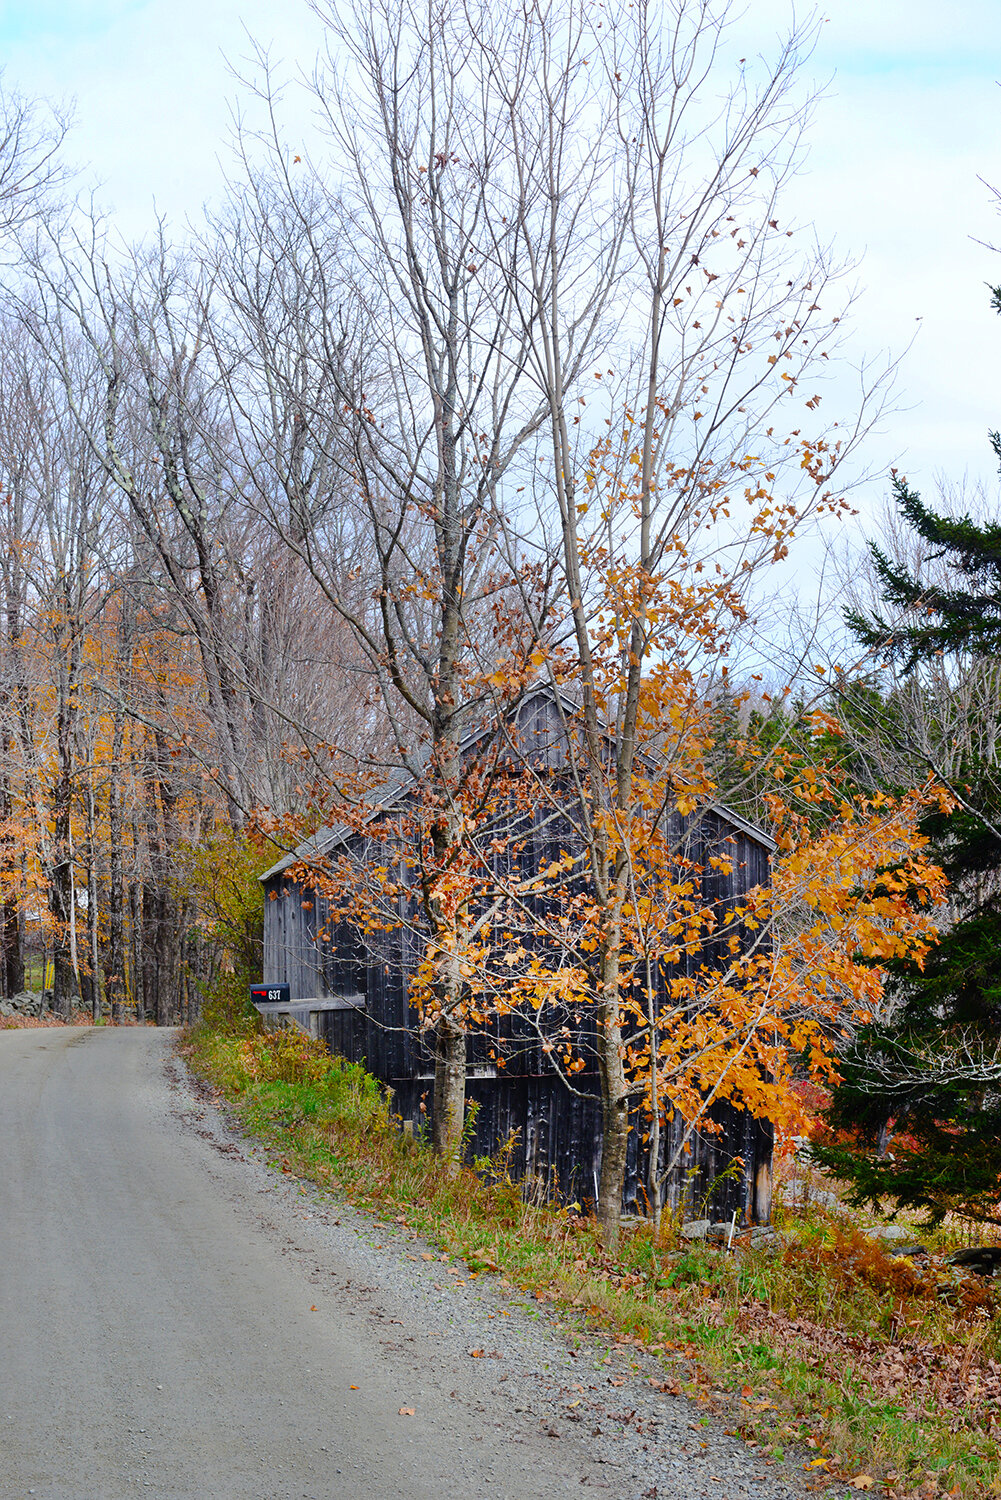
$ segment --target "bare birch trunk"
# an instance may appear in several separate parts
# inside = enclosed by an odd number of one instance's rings
[[[144,916],[141,884],[138,868],[141,846],[138,810],[134,808],[132,816],[132,845],[135,856],[136,867],[129,889],[130,925],[130,976],[136,1019],[141,1024],[145,1022],[147,1015],[143,956],[145,948],[144,933]]]

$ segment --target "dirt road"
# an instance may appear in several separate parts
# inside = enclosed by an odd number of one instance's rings
[[[140,1494],[217,1500],[257,1497],[384,1497],[565,1496],[580,1493],[581,1461],[529,1427],[515,1445],[465,1402],[453,1399],[410,1352],[392,1354],[372,1331],[311,1285],[272,1237],[252,1230],[258,1203],[239,1198],[238,1177],[221,1187],[212,1145],[177,1120],[162,1066],[170,1037],[145,1029],[3,1031],[0,1041],[0,1495],[103,1500]],[[420,1417],[399,1416],[400,1407],[420,1408]],[[257,1180],[247,1177],[248,1196],[256,1200]]]
[[[799,1500],[808,1493],[802,1473],[750,1450],[686,1399],[660,1394],[662,1367],[584,1330],[566,1330],[515,1290],[469,1276],[464,1264],[432,1251],[405,1226],[359,1214],[268,1166],[262,1151],[236,1134],[172,1053],[173,1034],[143,1028],[0,1031],[0,1500],[117,1500],[138,1495],[203,1500],[544,1500],[601,1492],[611,1500]]]

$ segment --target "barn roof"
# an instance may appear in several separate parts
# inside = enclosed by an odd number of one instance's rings
[[[295,865],[327,854],[358,831],[356,825],[338,822],[320,829],[261,875],[258,880],[264,883]],[[401,768],[393,772],[384,787],[372,797],[370,814],[366,821],[371,822],[383,811],[391,810],[417,782],[417,778]],[[750,822],[721,802],[710,802],[705,809],[718,815],[734,828],[773,852],[777,846],[775,840],[760,827]],[[557,696],[564,711],[575,713],[580,711],[581,703],[570,694],[543,684],[529,692],[517,707],[522,708],[541,698],[552,700]],[[469,731],[463,740],[460,748],[467,748],[483,736],[484,730]]]
[[[294,865],[308,860],[312,857],[325,855],[358,830],[353,825],[340,822],[322,827],[260,876],[259,880],[263,883]],[[369,822],[382,811],[392,807],[417,780],[409,772],[397,771],[392,774],[385,786],[372,796]]]

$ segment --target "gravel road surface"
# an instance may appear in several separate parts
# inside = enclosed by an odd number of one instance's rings
[[[404,1228],[357,1214],[276,1171],[236,1133],[172,1055],[173,1034],[144,1028],[0,1031],[0,1498],[113,1500],[140,1495],[205,1500],[538,1500],[599,1492],[616,1500],[798,1500],[809,1493],[803,1472],[772,1464],[706,1420],[697,1405],[652,1390],[647,1377],[663,1370],[590,1335],[567,1329],[489,1279],[470,1278],[463,1263],[436,1258]]]

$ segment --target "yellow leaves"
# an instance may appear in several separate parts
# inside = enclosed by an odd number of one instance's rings
[[[872,1014],[879,1001],[884,979],[878,963],[894,956],[920,957],[934,934],[927,907],[943,893],[942,873],[927,862],[916,826],[920,810],[935,800],[930,791],[899,800],[882,796],[852,806],[820,767],[799,767],[793,780],[796,794],[827,815],[818,832],[775,802],[773,812],[786,826],[785,847],[775,859],[773,888],[755,890],[721,910],[699,902],[697,873],[657,861],[646,847],[636,854],[646,879],[658,881],[630,913],[635,972],[642,973],[642,956],[652,945],[660,963],[678,965],[685,955],[698,966],[688,974],[673,972],[663,991],[644,991],[635,1004],[625,996],[621,1014],[638,1030],[626,1056],[631,1079],[643,1083],[657,1058],[659,1107],[702,1121],[706,1098],[729,1099],[791,1131],[802,1129],[802,1109],[792,1084],[804,1065],[815,1080],[829,1080],[836,1071],[835,1041],[846,1023]],[[656,1046],[651,1043],[647,1007],[655,1006]],[[707,868],[725,871],[731,862],[711,855]],[[915,888],[925,890],[925,906],[912,900]],[[711,959],[706,944],[718,928]]]

